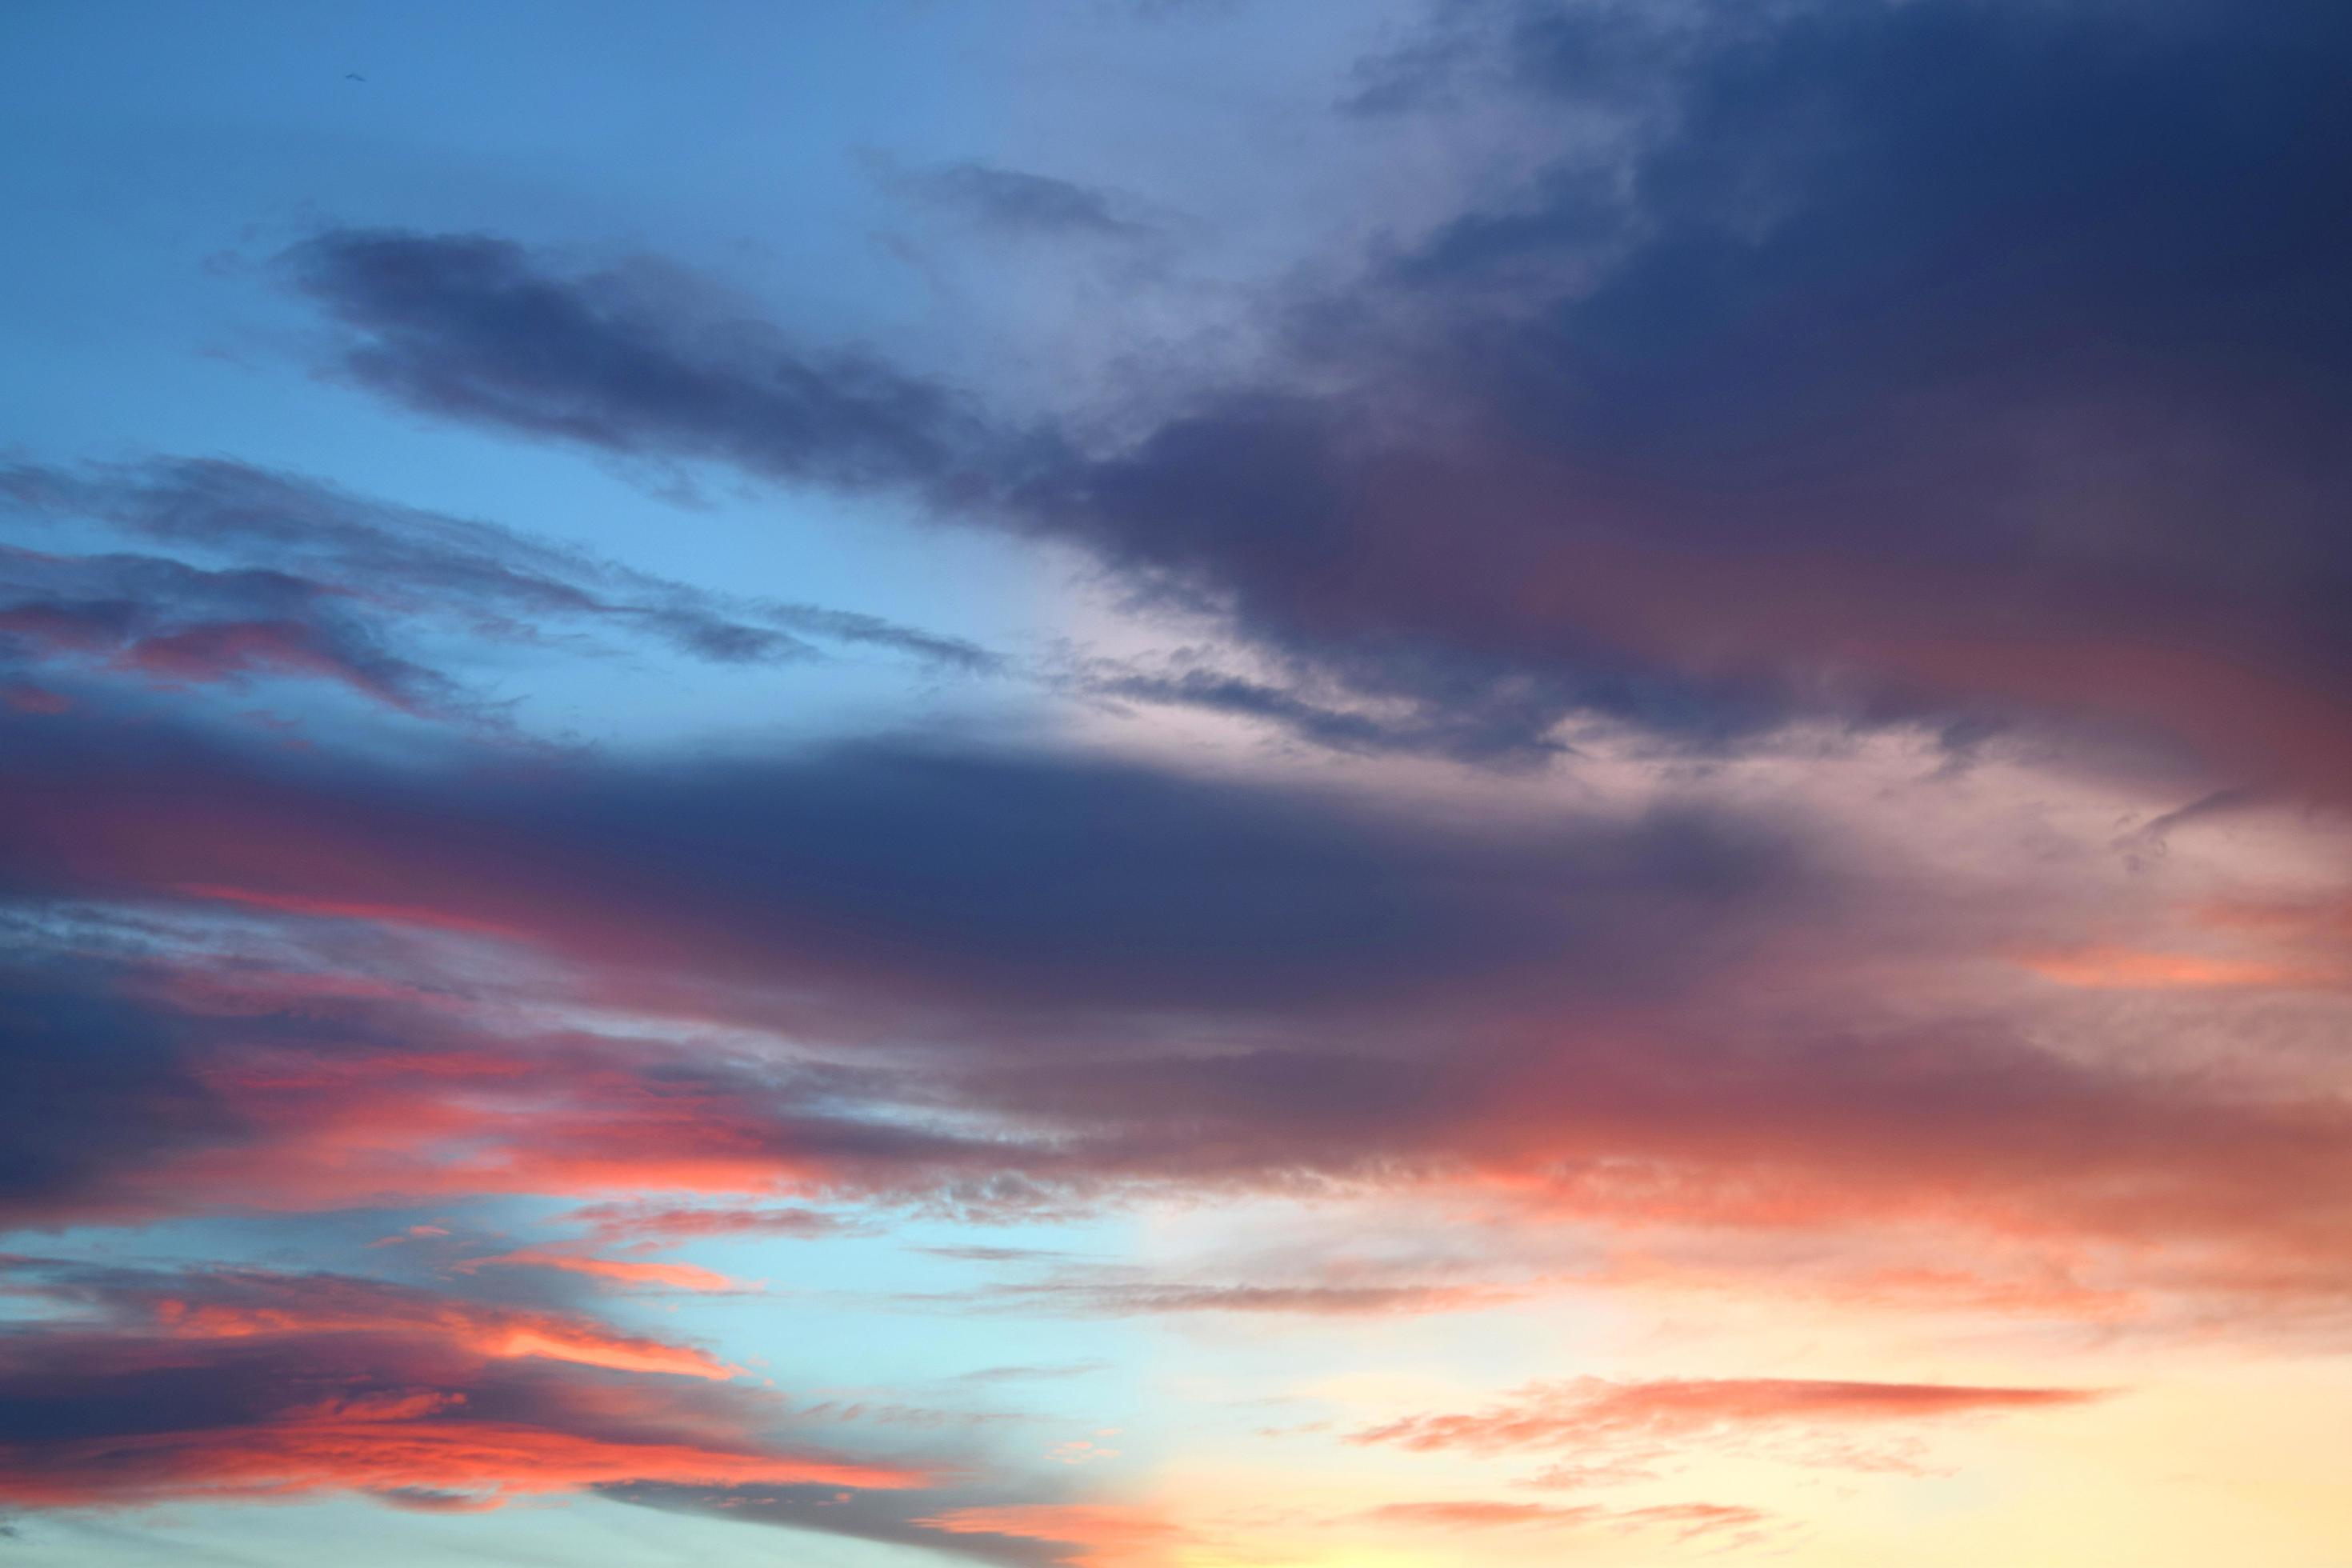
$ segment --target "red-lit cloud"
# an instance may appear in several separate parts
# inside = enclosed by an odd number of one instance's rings
[[[0,1500],[19,1507],[120,1507],[192,1498],[281,1498],[347,1490],[418,1508],[488,1508],[514,1497],[633,1482],[712,1486],[748,1483],[898,1489],[924,1484],[920,1469],[809,1452],[771,1434],[782,1407],[723,1384],[730,1372],[700,1350],[616,1333],[587,1320],[488,1305],[348,1277],[232,1270],[144,1275],[54,1267],[23,1286],[81,1310],[0,1340],[0,1394],[19,1418],[0,1451]]]
[[[1481,1531],[1519,1529],[1574,1529],[1604,1526],[1620,1531],[1654,1529],[1673,1531],[1675,1540],[1684,1541],[1722,1532],[1758,1532],[1773,1522],[1773,1514],[1749,1506],[1696,1502],[1614,1510],[1595,1505],[1567,1506],[1487,1500],[1442,1500],[1386,1504],[1370,1510],[1363,1517],[1384,1525],[1443,1531]]]
[[[654,1443],[583,1436],[531,1426],[463,1418],[464,1395],[430,1394],[378,1401],[357,1399],[286,1410],[258,1427],[145,1433],[0,1447],[0,1500],[19,1507],[121,1507],[186,1499],[269,1499],[337,1490],[362,1492],[396,1504],[432,1508],[494,1507],[514,1497],[636,1481],[715,1486],[745,1482],[874,1487],[911,1484],[911,1478],[885,1468],[804,1460],[758,1452],[730,1452],[689,1443]]]
[[[541,1268],[578,1274],[606,1283],[626,1286],[646,1285],[693,1291],[722,1291],[741,1289],[740,1283],[721,1273],[694,1265],[618,1259],[546,1248],[524,1248],[513,1252],[476,1258],[462,1266],[467,1270],[496,1267]]]
[[[1507,1402],[1474,1412],[1412,1415],[1357,1431],[1349,1441],[1425,1452],[1454,1450],[1481,1455],[1569,1450],[1597,1458],[1535,1477],[1533,1485],[1561,1487],[1620,1479],[1625,1469],[1705,1444],[1761,1449],[1803,1463],[1872,1468],[1910,1468],[1908,1448],[1857,1447],[1845,1433],[1906,1436],[1906,1429],[1977,1416],[2079,1406],[2108,1396],[2103,1390],[1769,1378],[1667,1380],[1626,1384],[1589,1378],[1523,1387]]]
[[[1147,1568],[1177,1561],[1176,1553],[1192,1533],[1160,1510],[1148,1507],[1094,1503],[1059,1503],[969,1507],[949,1510],[917,1522],[955,1535],[990,1534],[1037,1541],[1066,1547],[1069,1554],[1056,1559],[1076,1568]]]

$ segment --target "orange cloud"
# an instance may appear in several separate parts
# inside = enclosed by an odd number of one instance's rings
[[[929,1472],[908,1465],[806,1452],[779,1443],[768,1429],[786,1410],[774,1396],[725,1384],[729,1370],[700,1351],[615,1333],[588,1320],[501,1308],[351,1277],[230,1269],[153,1275],[24,1263],[15,1289],[84,1310],[0,1341],[0,1405],[26,1411],[69,1407],[82,1413],[63,1433],[0,1444],[0,1507],[115,1507],[190,1498],[275,1498],[347,1490],[415,1508],[491,1508],[510,1498],[629,1482],[704,1487],[758,1485],[890,1489],[925,1485]]]
[[[740,1282],[717,1271],[689,1264],[627,1261],[562,1252],[546,1248],[527,1248],[505,1254],[475,1259],[464,1266],[467,1271],[484,1267],[536,1267],[576,1273],[621,1285],[653,1285],[694,1291],[722,1291],[741,1289]]]
[[[1604,1526],[1621,1531],[1652,1529],[1673,1530],[1678,1541],[1729,1531],[1759,1531],[1774,1521],[1771,1513],[1748,1506],[1696,1502],[1619,1510],[1592,1505],[1568,1506],[1484,1500],[1441,1500],[1389,1504],[1369,1510],[1363,1517],[1382,1524],[1433,1530],[1564,1529]]]
[[[2328,984],[2341,976],[2319,968],[2256,960],[2228,959],[2104,946],[2089,946],[2022,955],[2018,962],[2031,972],[2061,984],[2082,988],[2147,990],[2303,986]]]
[[[1075,1568],[1147,1568],[1171,1561],[1170,1552],[1187,1539],[1190,1532],[1153,1509],[1106,1504],[1035,1504],[961,1508],[915,1521],[919,1524],[955,1534],[993,1534],[1067,1545],[1074,1554],[1066,1560]]]
[[[695,1237],[774,1236],[813,1237],[835,1234],[846,1227],[844,1221],[824,1211],[806,1207],[667,1207],[622,1203],[585,1205],[565,1217],[588,1226],[597,1237],[610,1241],[646,1237],[646,1244]]]
[[[818,1484],[866,1489],[913,1486],[919,1478],[904,1470],[677,1443],[618,1441],[509,1423],[439,1419],[463,1402],[449,1395],[372,1406],[365,1401],[296,1413],[258,1426],[207,1428],[0,1446],[0,1502],[25,1507],[132,1506],[173,1499],[286,1497],[339,1489],[372,1493],[397,1501],[495,1506],[509,1498],[628,1481],[664,1481],[686,1485]]]
[[[202,1297],[166,1296],[152,1301],[152,1315],[159,1331],[174,1339],[219,1340],[300,1333],[390,1331],[433,1335],[489,1358],[535,1357],[623,1371],[725,1380],[735,1371],[699,1349],[616,1332],[585,1319],[490,1305],[341,1277],[275,1275],[248,1270],[215,1272],[207,1281],[208,1294]]]

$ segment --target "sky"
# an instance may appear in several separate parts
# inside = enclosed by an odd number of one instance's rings
[[[2313,0],[1078,0],[175,5],[17,0],[0,16],[0,1566],[793,1563],[797,1568],[1635,1568],[1689,1563],[2352,1568],[2352,8]]]

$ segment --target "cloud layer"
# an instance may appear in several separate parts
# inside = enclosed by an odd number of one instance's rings
[[[2000,1560],[2051,1535],[2045,1488],[2107,1500],[2152,1473],[2300,1520],[2292,1415],[2352,1341],[2352,473],[2341,426],[2352,380],[2352,13],[2318,2],[1496,3],[1288,22],[1315,90],[1236,46],[1210,93],[1181,63],[1205,16],[1070,23],[1072,40],[1169,27],[1051,175],[1001,145],[836,148],[894,265],[947,254],[919,310],[879,273],[797,291],[774,249],[352,197],[242,276],[271,367],[317,400],[263,456],[12,451],[0,498],[0,1510],[30,1516],[352,1499],[447,1516],[573,1496],[1021,1568],[1139,1568],[1198,1561],[1650,1562],[1768,1545],[1877,1561],[1889,1519],[1951,1519],[1953,1560]],[[825,592],[709,563],[540,494],[550,471],[634,511],[716,489],[824,570]],[[407,441],[454,425],[503,500],[464,516],[345,485],[341,425]],[[1023,563],[1020,657],[917,624],[1008,584],[886,581],[959,530]],[[987,348],[1059,292],[1089,355]],[[1226,117],[1279,157],[1204,169]],[[856,680],[753,689],[735,676],[856,664]],[[657,671],[660,713],[603,699],[621,669]],[[2263,1475],[2198,1457],[2234,1415]],[[1947,1458],[2000,1472],[1918,1504]],[[1190,82],[1155,131],[1136,83]]]

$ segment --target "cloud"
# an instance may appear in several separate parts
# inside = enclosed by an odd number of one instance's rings
[[[1547,736],[1549,700],[1532,698],[1537,713],[1506,702],[1480,701],[1458,709],[1432,704],[1413,705],[1400,716],[1316,700],[1297,684],[1276,683],[1204,668],[1191,668],[1173,675],[1133,673],[1104,676],[1083,686],[1090,694],[1115,701],[1187,709],[1259,721],[1317,745],[1345,753],[1371,756],[1392,754],[1441,756],[1476,764],[1544,762],[1568,749]]]
[[[951,1510],[919,1522],[958,1535],[996,1535],[1051,1543],[1061,1550],[1051,1561],[1078,1568],[1142,1568],[1180,1560],[1174,1555],[1193,1533],[1155,1509],[1103,1503],[1058,1503],[967,1507]]]
[[[854,1223],[838,1215],[802,1206],[743,1207],[661,1207],[640,1203],[608,1203],[584,1205],[563,1216],[568,1223],[585,1225],[598,1240],[639,1245],[664,1245],[693,1238],[772,1237],[817,1238],[853,1232]]]
[[[364,499],[316,480],[220,459],[156,459],[136,464],[64,468],[21,464],[0,469],[0,504],[23,521],[56,527],[92,521],[173,552],[69,555],[0,551],[0,647],[42,658],[78,657],[164,685],[235,680],[257,673],[332,679],[402,711],[443,717],[472,709],[457,679],[392,650],[423,643],[425,634],[530,647],[569,637],[612,647],[659,647],[710,665],[753,665],[818,658],[824,645],[873,647],[970,674],[995,670],[1002,661],[974,645],[847,610],[701,590],[483,522]]]
[[[1406,995],[1524,975],[1611,989],[1704,957],[1713,928],[1807,894],[1779,828],[1669,807],[1627,818],[1564,816],[1529,837],[1429,822],[1307,792],[1172,774],[1085,756],[866,743],[773,759],[422,765],[395,778],[335,761],[243,752],[204,739],[47,719],[39,758],[4,788],[14,821],[0,832],[0,860],[26,888],[384,921],[482,934],[506,931],[574,960],[689,971],[713,980],[856,984],[887,974],[904,997],[1069,1009],[1143,1005],[1232,1012]],[[161,809],[144,782],[164,769],[182,785]]]
[[[72,557],[0,549],[0,656],[37,662],[61,660],[128,674],[159,688],[241,682],[258,675],[334,681],[393,709],[419,715],[445,710],[454,700],[454,687],[444,676],[388,652],[363,616],[349,611],[340,592],[329,584],[272,569],[207,570],[164,558],[126,554]],[[33,704],[30,710],[59,710],[53,701]]]
[[[1106,1370],[1111,1363],[1101,1362],[1044,1364],[1013,1364],[980,1368],[959,1375],[958,1382],[975,1383],[1012,1382],[1036,1379],[1057,1379],[1087,1375]]]
[[[740,1282],[721,1273],[695,1265],[614,1258],[543,1247],[526,1247],[511,1252],[471,1259],[460,1268],[467,1273],[483,1268],[536,1268],[576,1274],[607,1284],[618,1286],[653,1286],[689,1291],[729,1291],[745,1289]]]
[[[517,434],[587,445],[622,458],[720,459],[771,479],[858,487],[944,482],[966,458],[982,427],[948,389],[856,352],[802,348],[767,323],[688,310],[645,277],[610,271],[561,280],[542,274],[520,247],[486,236],[435,237],[389,230],[330,230],[291,249],[283,260],[292,282],[354,335],[341,367],[354,381],[423,413],[502,427]]]
[[[1047,175],[974,162],[963,162],[929,168],[907,168],[889,159],[877,157],[866,161],[885,187],[903,199],[997,233],[1016,237],[1131,241],[1149,237],[1155,230],[1130,213],[1131,203],[1108,190]]]
[[[821,1109],[820,1085],[773,1063],[524,1022],[495,998],[475,1005],[456,995],[402,996],[357,973],[331,981],[254,971],[238,959],[139,966],[116,962],[58,960],[0,988],[0,1002],[17,1024],[0,1059],[10,1159],[0,1170],[0,1215],[14,1225],[126,1220],[218,1209],[314,1210],[500,1193],[594,1196],[652,1192],[751,1194],[850,1184],[887,1191],[946,1182],[978,1164],[985,1146]]]
[[[782,1411],[719,1382],[729,1374],[698,1352],[614,1334],[587,1321],[503,1309],[350,1277],[238,1268],[155,1273],[34,1264],[27,1288],[73,1310],[67,1315],[13,1324],[0,1339],[0,1499],[16,1507],[124,1508],[173,1500],[273,1498],[352,1491],[399,1506],[449,1509],[491,1508],[516,1497],[629,1482],[816,1484],[850,1489],[919,1487],[926,1476],[906,1466],[840,1458],[779,1443],[765,1429]]]
[[[1679,1542],[1721,1532],[1739,1531],[1753,1539],[1775,1519],[1771,1513],[1748,1506],[1697,1502],[1611,1510],[1595,1505],[1569,1506],[1485,1500],[1445,1500],[1387,1504],[1368,1511],[1364,1517],[1380,1524],[1443,1531],[1486,1531],[1507,1529],[1572,1529],[1606,1526],[1621,1531],[1647,1529],[1671,1530]]]
[[[934,1556],[1000,1565],[1003,1568],[1080,1568],[1071,1542],[984,1527],[973,1518],[949,1523],[961,1510],[1020,1509],[1048,1506],[1006,1502],[1001,1491],[984,1486],[946,1487],[919,1494],[877,1490],[846,1492],[825,1487],[693,1488],[656,1483],[637,1483],[600,1488],[601,1494],[630,1503],[729,1520],[919,1548]]]
[[[2352,651],[2335,609],[2352,585],[2338,516],[2352,485],[2333,416],[2352,365],[2352,324],[2336,285],[2352,237],[2332,196],[2352,174],[2340,77],[2352,25],[2322,0],[2271,7],[2257,26],[2221,0],[2184,0],[2150,10],[2017,4],[1517,10],[1501,27],[1454,26],[1435,56],[1514,92],[1536,137],[1556,119],[1559,142],[1534,177],[1355,267],[1352,285],[1265,306],[1283,350],[1262,374],[1162,399],[1119,440],[993,418],[912,373],[857,358],[835,366],[767,331],[742,351],[695,324],[704,310],[480,237],[331,231],[294,253],[296,279],[350,333],[344,369],[413,407],[616,453],[720,460],[772,480],[900,487],[947,513],[1079,542],[1136,584],[1218,609],[1250,640],[1356,692],[1517,735],[1490,754],[1512,758],[1595,715],[1696,746],[1724,746],[1809,713],[1864,724],[2021,714],[2078,727],[2116,726],[2197,752],[2216,773],[2331,791],[2343,775]],[[1256,709],[1297,731],[1361,745],[1361,732],[1239,687],[1169,693]],[[1620,133],[1590,137],[1596,105]]]
[[[26,1028],[0,1054],[0,1119],[23,1125],[3,1196],[20,1223],[534,1194],[628,1205],[581,1216],[594,1240],[809,1228],[806,1218],[699,1218],[686,1202],[919,1212],[961,1218],[1071,1213],[1146,1194],[1405,1192],[1613,1236],[1713,1236],[1721,1267],[1743,1269],[1731,1238],[1844,1237],[1851,1300],[1894,1300],[1903,1269],[1945,1268],[1953,1304],[2047,1313],[2341,1313],[2347,1142],[2341,1107],[2289,1081],[2221,1082],[2200,1068],[2061,1054],[2032,1038],[2034,1013],[1857,1021],[1843,979],[1888,941],[1884,898],[1849,906],[1805,836],[1699,811],[1465,826],[1295,788],[1184,776],[1076,756],[867,744],[765,760],[411,759],[397,770],[67,715],[0,721],[43,729],[0,789],[0,847],[27,940],[59,961],[12,979]],[[1473,1309],[1533,1287],[1526,1275],[1340,1274],[1249,1267],[1203,1278],[1072,1279],[1017,1286],[1035,1307],[1076,1312]],[[91,957],[43,909],[159,923],[141,956]],[[1929,1260],[1888,1241],[1888,1227],[1927,1226],[1984,1252]],[[1982,956],[1931,928],[1924,973]],[[417,963],[461,951],[465,973],[421,985]],[[114,1052],[138,1069],[87,1078],[75,1066]],[[1791,1288],[1822,1279],[1781,1259],[1759,1267]]]
[[[1803,1464],[1866,1468],[1913,1468],[1908,1429],[1969,1417],[2079,1406],[2109,1397],[2107,1390],[1767,1378],[1671,1380],[1628,1384],[1588,1377],[1567,1383],[1528,1384],[1511,1401],[1476,1412],[1413,1415],[1360,1430],[1348,1441],[1421,1452],[1460,1451],[1482,1455],[1570,1449],[1580,1462],[1535,1478],[1533,1485],[1570,1486],[1620,1479],[1704,1445],[1768,1452]],[[1895,1446],[1860,1447],[1843,1435],[1855,1431],[1898,1435]],[[1585,1511],[1531,1509],[1528,1518]]]
[[[1038,1281],[1001,1283],[950,1299],[962,1301],[982,1300],[1010,1310],[1111,1317],[1202,1313],[1266,1314],[1338,1317],[1401,1315],[1470,1310],[1508,1302],[1517,1293],[1488,1286],[1415,1283],[1315,1281],[1238,1284],[1141,1277],[1135,1271],[1108,1268],[1087,1273],[1073,1272]]]

